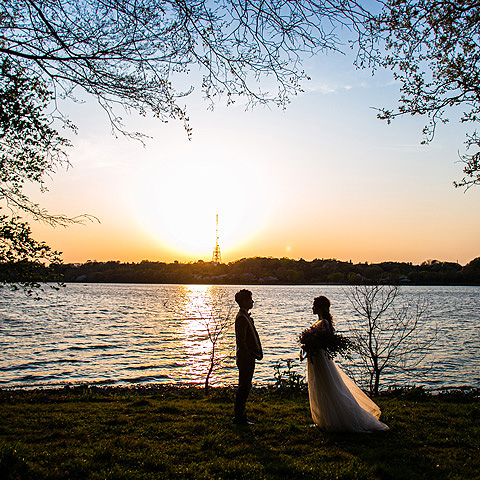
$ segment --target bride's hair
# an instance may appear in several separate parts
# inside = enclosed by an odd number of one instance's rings
[[[314,302],[313,304],[316,309],[320,311],[321,315],[322,318],[328,321],[331,327],[333,328],[333,319],[330,313],[330,302],[328,298],[324,296],[319,296],[314,298]]]

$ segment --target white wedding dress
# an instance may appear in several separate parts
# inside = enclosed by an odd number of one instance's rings
[[[361,391],[355,384],[328,356],[322,349],[319,353],[307,356],[307,371],[309,398],[312,417],[315,424],[328,431],[359,432],[388,431],[388,426],[378,420],[381,412],[378,406]]]

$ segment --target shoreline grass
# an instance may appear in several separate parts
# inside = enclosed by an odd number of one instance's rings
[[[81,387],[46,390],[0,390],[0,479],[333,479],[472,479],[480,477],[480,406],[478,389],[430,394],[421,389],[405,389],[385,393],[375,399],[382,409],[382,420],[392,429],[386,433],[364,434],[327,433],[312,427],[307,393],[271,388],[257,388],[252,391],[247,408],[250,415],[259,421],[253,427],[239,427],[232,424],[234,389],[230,387],[213,388],[207,397],[200,388],[162,385],[136,388],[102,387]]]

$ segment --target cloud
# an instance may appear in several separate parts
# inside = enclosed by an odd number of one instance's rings
[[[357,84],[345,83],[332,83],[316,81],[310,81],[303,84],[304,91],[308,93],[320,93],[326,95],[336,94],[344,91],[348,91],[352,90],[356,88],[367,88],[368,86],[366,82],[361,82]]]

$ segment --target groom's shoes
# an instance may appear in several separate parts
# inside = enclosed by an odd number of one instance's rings
[[[241,417],[234,417],[233,422],[234,424],[239,425],[245,426],[254,425],[255,423],[254,421],[249,419],[245,416]]]

